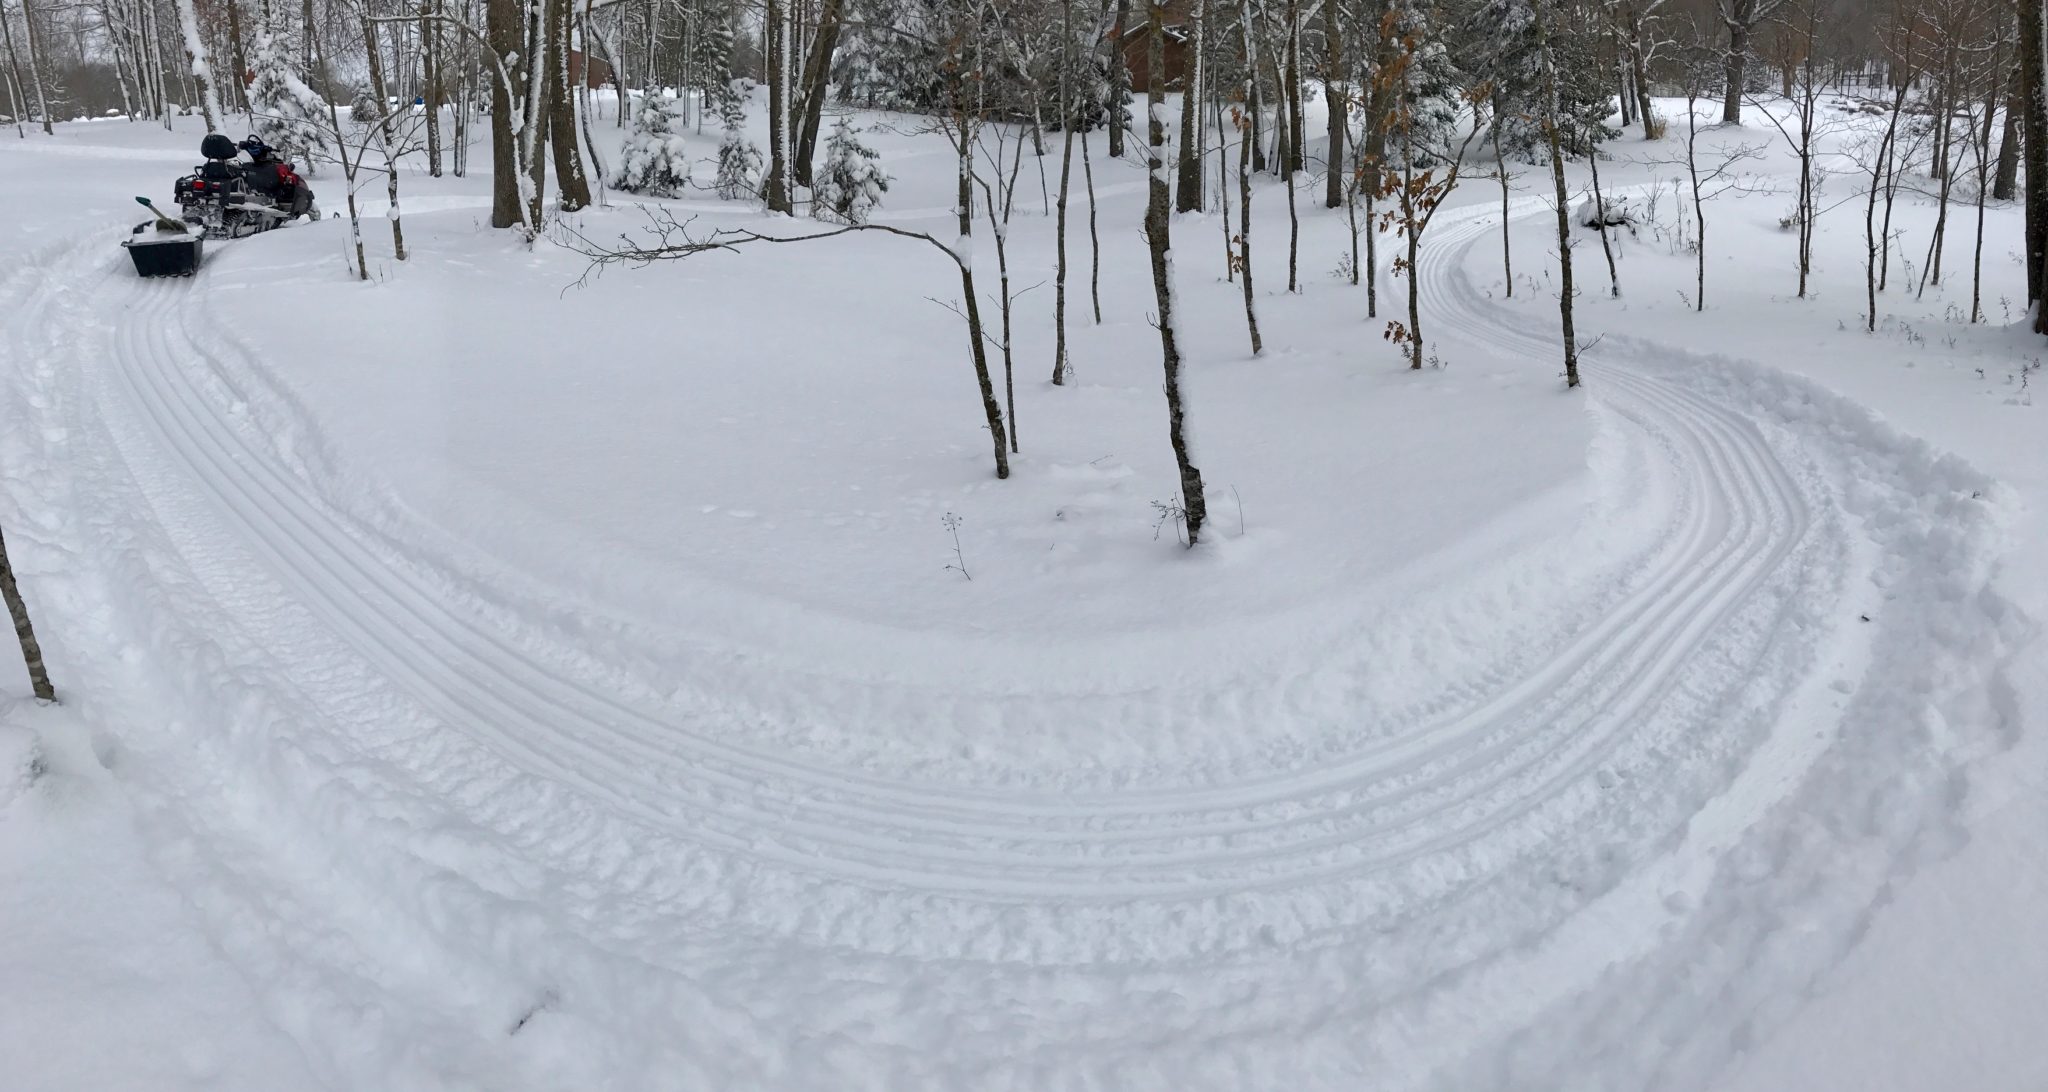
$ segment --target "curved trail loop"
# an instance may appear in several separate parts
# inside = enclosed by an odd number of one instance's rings
[[[252,682],[247,725],[208,757],[279,785],[267,810],[189,818],[196,839],[248,844],[189,867],[230,953],[249,963],[307,960],[364,983],[406,982],[479,1058],[496,1059],[489,1023],[507,1018],[502,995],[523,990],[621,1051],[686,1014],[711,1030],[642,1058],[664,1082],[709,1074],[703,1051],[733,1053],[755,1082],[786,1086],[835,1073],[830,1052],[792,1064],[790,1041],[862,1034],[890,1016],[906,1038],[861,1061],[878,1083],[1198,1080],[1253,1028],[1297,1028],[1255,1071],[1258,1082],[1312,1083],[1332,1065],[1378,1059],[1410,1073],[1452,1073],[1451,1045],[1513,1031],[1593,990],[1624,996],[1608,965],[1658,952],[1667,931],[1707,918],[1681,909],[1608,923],[1608,950],[1552,971],[1515,1006],[1481,1000],[1491,972],[1568,938],[1648,876],[1712,870],[1733,844],[1774,828],[1805,764],[1824,767],[1829,742],[1782,744],[1780,719],[1814,686],[1821,659],[1879,658],[1882,638],[1840,632],[1849,585],[1890,554],[1847,513],[1842,454],[1793,442],[1735,396],[1617,358],[1588,366],[1611,498],[1646,526],[1541,649],[1500,651],[1491,686],[1361,725],[1337,706],[1310,730],[1355,743],[1337,757],[1268,769],[1217,767],[1174,783],[990,786],[879,764],[855,768],[773,740],[803,738],[819,703],[744,701],[694,684],[662,703],[565,645],[521,588],[473,589],[468,564],[419,547],[402,514],[328,480],[315,422],[266,380],[254,355],[192,317],[210,282],[113,284],[90,248],[52,257],[51,276],[9,289],[34,343],[54,348],[82,329],[56,411],[94,412],[109,450],[97,500],[147,497],[162,541],[104,546],[167,581],[179,613],[212,620],[218,659]],[[1555,345],[1503,318],[1464,275],[1465,252],[1497,224],[1477,211],[1446,213],[1419,265],[1439,336],[1540,362]],[[861,731],[901,716],[1002,724],[1002,702],[843,678],[845,719]],[[265,817],[329,842],[344,897],[328,908],[269,906],[257,892],[307,880],[265,860],[281,846],[251,831]],[[1786,784],[1756,796],[1731,791],[1747,763],[1783,744],[1797,755]],[[167,816],[201,807],[218,772],[194,757],[184,797],[161,802]],[[1222,678],[1173,715],[1196,715],[1237,685],[1280,686]],[[1142,1046],[1169,1031],[1201,1045],[1164,1061]],[[1153,694],[1142,682],[1093,697],[1108,711]],[[1302,672],[1341,678],[1353,650],[1337,648]],[[1666,1066],[1674,1046],[1636,1045],[1645,1073]],[[1627,1021],[1560,1039],[1619,1040]],[[1029,1018],[1036,1055],[1003,1035]],[[378,991],[324,1001],[344,1012]]]
[[[224,417],[179,362],[205,358],[205,350],[176,323],[187,285],[148,285],[117,337],[119,380],[167,449],[213,491],[224,515],[310,608],[425,710],[528,774],[574,787],[606,809],[695,843],[812,873],[960,895],[1117,899],[1153,896],[1191,898],[1354,877],[1413,857],[1459,847],[1527,816],[1610,756],[1727,615],[1746,604],[1808,531],[1807,506],[1751,426],[1698,400],[1651,390],[1617,402],[1619,414],[1653,440],[1680,479],[1684,508],[1653,573],[1610,614],[1562,643],[1548,662],[1489,700],[1330,765],[1233,785],[1101,794],[1007,794],[874,778],[742,749],[720,741],[715,727],[667,724],[578,679],[560,677],[493,628],[446,604],[404,559],[376,557],[342,515],[309,496],[249,430]]]

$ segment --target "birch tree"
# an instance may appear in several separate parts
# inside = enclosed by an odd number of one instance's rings
[[[1073,20],[1073,0],[1061,0],[1060,39],[1060,65],[1058,77],[1058,108],[1063,135],[1055,231],[1055,334],[1054,363],[1051,381],[1056,386],[1065,384],[1068,367],[1068,349],[1066,331],[1067,236],[1068,208],[1076,131],[1085,124],[1072,96],[1076,65]]]
[[[1183,77],[1175,209],[1181,212],[1199,211],[1205,206],[1202,164],[1203,152],[1197,129],[1197,123],[1206,89],[1205,57],[1207,48],[1205,33],[1208,20],[1207,0],[1193,0],[1187,54],[1189,58]],[[1163,69],[1154,68],[1151,73],[1154,83],[1163,80]]]
[[[48,105],[41,60],[36,15],[30,0],[21,0],[23,35],[29,70],[29,82],[34,94],[36,110],[41,122],[41,127],[46,135],[54,135],[53,123]],[[8,46],[11,55],[14,48],[10,39]],[[0,18],[0,26],[6,23],[5,18]]]
[[[57,700],[56,693],[48,675],[25,602],[21,596],[6,548],[4,535],[0,535],[0,598],[4,598],[29,675],[34,696],[41,701],[52,702]]]
[[[1254,169],[1252,154],[1257,137],[1253,117],[1256,102],[1257,64],[1256,37],[1253,27],[1251,0],[1240,0],[1239,14],[1244,80],[1241,103],[1232,109],[1239,137],[1238,184],[1240,207],[1237,265],[1240,274],[1248,334],[1252,353],[1256,358],[1263,350],[1256,314],[1251,242],[1253,215],[1251,175]]]
[[[206,44],[200,29],[193,0],[176,0],[184,51],[190,66],[190,75],[195,85],[206,128],[209,133],[220,131],[223,114],[217,94]]]
[[[9,111],[12,115],[19,139],[26,139],[26,131],[23,118],[28,114],[28,94],[21,79],[21,66],[12,31],[12,21],[6,15],[4,9],[0,9],[0,45],[4,45],[8,63],[5,84],[9,99]],[[40,96],[39,86],[36,93]]]
[[[1198,543],[1207,514],[1201,473],[1192,461],[1181,386],[1181,368],[1170,234],[1170,197],[1166,158],[1166,137],[1163,81],[1155,77],[1164,70],[1164,0],[1145,0],[1149,32],[1149,67],[1154,76],[1147,89],[1148,151],[1148,199],[1144,222],[1157,308],[1157,326],[1161,341],[1164,389],[1168,413],[1169,441],[1177,463],[1180,491],[1179,502],[1190,548]]]
[[[1543,77],[1548,115],[1544,120],[1543,127],[1549,148],[1558,231],[1558,252],[1561,272],[1559,297],[1563,354],[1567,388],[1579,387],[1578,351],[1573,318],[1574,291],[1571,247],[1569,198],[1564,167],[1562,110],[1555,56],[1546,10],[1546,0],[1534,0],[1532,15],[1537,39],[1538,57]]]

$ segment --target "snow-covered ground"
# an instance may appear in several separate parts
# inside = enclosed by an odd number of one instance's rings
[[[405,178],[407,263],[370,219],[371,283],[345,278],[346,224],[329,221],[217,247],[191,282],[138,282],[114,245],[136,193],[164,193],[198,134],[99,122],[0,145],[0,249],[0,517],[67,704],[37,709],[9,655],[0,679],[0,1050],[10,1088],[2039,1088],[2048,1070],[2029,1033],[2048,1020],[2044,762],[2048,677],[2032,619],[2048,615],[2048,578],[2014,548],[2045,540],[2037,339],[2021,328],[2017,208],[1988,212],[1985,325],[1968,325],[1968,217],[1953,225],[1946,284],[1886,291],[1878,333],[1862,334],[1861,203],[1823,217],[1811,299],[1796,300],[1784,148],[1752,164],[1758,183],[1708,205],[1708,306],[1696,313],[1667,142],[1613,141],[1601,177],[1649,218],[1619,241],[1619,299],[1591,232],[1574,249],[1587,386],[1565,393],[1556,364],[1555,226],[1544,169],[1523,167],[1508,209],[1517,288],[1506,292],[1499,188],[1469,179],[1426,235],[1418,275],[1435,368],[1409,373],[1337,266],[1351,246],[1344,218],[1302,185],[1301,293],[1287,294],[1285,190],[1262,180],[1253,232],[1264,355],[1251,357],[1215,214],[1175,221],[1191,429],[1210,490],[1211,540],[1189,553],[1154,507],[1175,497],[1140,221],[1142,169],[1095,150],[1102,322],[1092,318],[1086,201],[1069,210],[1071,383],[1051,386],[1053,228],[1028,162],[1009,252],[1017,290],[1014,476],[995,481],[947,262],[920,243],[872,234],[583,276],[585,258],[485,229],[487,178]],[[946,143],[867,118],[892,182],[881,219],[951,234]],[[670,204],[700,222],[799,231],[704,194]],[[589,239],[639,230],[624,204],[574,218]],[[1934,211],[1913,197],[1894,216],[1917,263]],[[1380,273],[1380,315],[1404,314],[1406,282]],[[1703,142],[1775,142],[1762,122]]]

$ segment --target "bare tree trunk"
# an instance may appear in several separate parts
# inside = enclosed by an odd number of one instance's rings
[[[1258,356],[1263,350],[1256,316],[1251,242],[1252,228],[1252,170],[1253,127],[1249,107],[1239,115],[1238,127],[1240,140],[1238,171],[1238,185],[1241,215],[1240,231],[1238,237],[1238,263],[1242,278],[1242,288],[1248,332],[1253,356]],[[1250,0],[1240,0],[1240,16],[1245,65],[1245,99],[1248,104],[1253,101],[1257,77],[1255,37],[1252,25]]]
[[[1499,182],[1501,191],[1502,223],[1501,233],[1503,266],[1506,279],[1506,297],[1513,298],[1514,279],[1512,270],[1509,216],[1510,208],[1510,178],[1505,168],[1501,144],[1500,115],[1496,112],[1493,146],[1496,169],[1496,177]]]
[[[1231,229],[1231,207],[1229,181],[1228,144],[1222,110],[1222,95],[1220,91],[1208,96],[1213,106],[1213,120],[1215,128],[1219,135],[1218,154],[1218,193],[1226,282],[1235,282],[1235,261],[1233,255],[1233,233]]]
[[[1259,94],[1258,70],[1252,54],[1248,52],[1244,61],[1250,71],[1247,84],[1246,108],[1250,123],[1249,138],[1252,145],[1252,163],[1255,172],[1265,172],[1268,168],[1264,140],[1263,104]],[[1246,31],[1247,35],[1257,33],[1248,27]],[[1244,17],[1249,20],[1248,14]]]
[[[813,186],[812,165],[830,78],[830,70],[840,35],[842,0],[822,0],[819,13],[819,23],[804,70],[800,114],[801,122],[794,159],[794,181],[803,186]]]
[[[971,356],[994,450],[997,479],[1009,478],[1009,448],[1003,410],[995,395],[986,350],[986,336],[980,312],[973,270],[972,239],[973,207],[973,158],[980,115],[969,98],[966,49],[978,47],[978,43],[956,43],[948,66],[957,171],[956,180],[957,243],[952,252],[961,274],[964,312],[967,317]]]
[[[112,56],[113,66],[122,97],[124,113],[131,122],[141,114],[143,92],[138,82],[139,64],[135,58],[135,38],[132,15],[119,0],[104,0],[101,7],[102,25]],[[26,111],[26,99],[12,45],[11,29],[0,32],[6,42],[10,65],[7,82],[10,96],[10,112],[14,114],[18,134],[25,137],[22,118]]]
[[[1408,307],[1407,340],[1412,371],[1423,368],[1423,334],[1420,322],[1418,268],[1420,234],[1415,203],[1414,156],[1411,125],[1403,124],[1403,148],[1402,185],[1399,194],[1406,254],[1406,275]]]
[[[767,0],[767,70],[770,100],[770,170],[764,188],[767,207],[772,211],[794,216],[794,196],[791,190],[790,165],[790,90],[788,86],[789,40],[788,0]]]
[[[1350,284],[1355,287],[1360,284],[1360,267],[1362,260],[1360,249],[1360,229],[1357,212],[1357,184],[1348,182],[1345,189],[1345,206],[1350,245],[1348,279]]]
[[[1190,60],[1184,74],[1177,173],[1176,212],[1199,211],[1205,206],[1202,167],[1202,150],[1197,133],[1197,117],[1203,92],[1204,25],[1206,21],[1206,0],[1195,0],[1192,17]]]
[[[1643,42],[1642,17],[1632,6],[1628,10],[1628,39],[1627,46],[1637,103],[1645,141],[1657,138],[1657,124],[1653,108],[1646,68],[1647,64]]]
[[[1345,199],[1344,173],[1348,93],[1338,81],[1343,69],[1343,46],[1339,17],[1339,0],[1323,0],[1323,32],[1325,51],[1325,93],[1328,116],[1327,132],[1328,150],[1326,157],[1327,177],[1325,204],[1327,208],[1337,208]]]
[[[1305,169],[1305,116],[1302,98],[1301,27],[1299,0],[1287,0],[1286,12],[1289,23],[1286,36],[1286,81],[1284,89],[1284,99],[1288,116],[1288,142],[1286,167],[1290,176]]]
[[[441,31],[438,19],[438,0],[421,0],[421,17],[419,29],[422,43],[422,62],[424,89],[425,134],[429,176],[441,177],[443,173],[440,113],[446,96],[442,66]]]
[[[1875,214],[1878,196],[1892,156],[1900,116],[1909,85],[1902,84],[1894,93],[1892,108],[1871,169],[1871,183],[1866,202],[1865,229],[1866,257],[1867,331],[1874,333],[1877,321],[1878,266],[1879,240]]]
[[[250,111],[247,99],[245,79],[249,70],[241,29],[239,13],[240,0],[223,0],[228,25],[230,58],[233,68],[233,77],[229,85],[233,88],[232,97],[224,101],[224,106],[235,104],[240,106],[246,114]],[[250,119],[253,123],[253,114]]]
[[[1100,276],[1100,254],[1096,198],[1092,183],[1092,167],[1088,140],[1085,133],[1081,141],[1085,183],[1089,206],[1089,226],[1091,257],[1090,293],[1094,324],[1099,326],[1102,322],[1099,288]]]
[[[135,83],[136,70],[134,60],[133,36],[127,24],[129,18],[125,10],[117,7],[115,0],[110,0],[101,7],[103,26],[112,55],[113,65],[122,97],[124,112],[132,123],[141,111],[140,88]],[[19,132],[22,99],[18,71],[12,74],[11,101]],[[11,41],[11,32],[4,36]]]
[[[364,7],[362,25],[372,91],[375,96],[378,110],[376,133],[386,166],[387,194],[390,205],[388,216],[391,225],[395,259],[399,261],[406,260],[399,199],[398,168],[391,125],[391,111],[376,24]]]
[[[1114,158],[1122,157],[1124,150],[1124,130],[1129,121],[1124,101],[1129,89],[1129,75],[1125,54],[1130,0],[1117,0],[1111,34],[1112,44],[1108,66],[1108,101],[1105,105],[1108,119],[1108,155]],[[1162,77],[1156,70],[1150,76],[1155,81]]]
[[[0,42],[4,42],[9,64],[9,69],[5,83],[9,96],[9,111],[12,115],[19,139],[26,139],[26,131],[23,120],[28,112],[26,91],[20,77],[20,62],[12,39],[11,21],[0,15]]]
[[[215,91],[208,52],[198,25],[197,16],[193,0],[176,0],[185,54],[190,65],[190,75],[196,91],[204,122],[209,133],[220,131],[222,112]]]
[[[568,63],[568,55],[573,17],[573,0],[543,0],[547,5],[548,30],[546,44],[547,110],[557,183],[559,208],[574,211],[591,205],[591,191],[582,158]]]
[[[1604,201],[1599,178],[1598,166],[1599,152],[1594,146],[1588,156],[1591,173],[1591,182],[1596,214],[1599,224],[1599,232],[1607,267],[1610,274],[1611,298],[1619,298],[1620,293],[1616,263],[1611,241],[1608,234]]]
[[[533,57],[520,59],[522,99],[519,115],[521,120],[520,145],[525,191],[525,224],[528,231],[537,234],[545,221],[546,147],[551,131],[548,116],[548,89],[545,77],[545,58],[549,28],[547,7],[550,0],[524,0],[523,46]]]
[[[368,281],[365,248],[362,235],[359,211],[355,198],[355,178],[360,166],[360,156],[353,165],[349,159],[349,148],[339,121],[338,108],[330,97],[328,101],[329,119],[335,139],[336,153],[343,171],[346,205],[355,260],[355,271],[359,281]]]
[[[1055,347],[1055,360],[1052,377],[1053,385],[1064,385],[1067,372],[1066,307],[1067,255],[1067,215],[1076,127],[1077,122],[1070,95],[1070,78],[1073,65],[1072,48],[1072,0],[1062,0],[1061,37],[1061,62],[1058,97],[1063,134],[1060,176],[1056,210]],[[829,4],[836,4],[837,0],[825,0]]]
[[[1179,350],[1170,236],[1170,201],[1166,173],[1166,132],[1161,115],[1163,103],[1162,82],[1155,77],[1164,69],[1163,0],[1147,0],[1149,35],[1149,67],[1155,76],[1148,89],[1149,182],[1145,227],[1157,307],[1170,441],[1178,466],[1182,506],[1190,548],[1198,543],[1207,515],[1202,477],[1190,454],[1180,380],[1181,359]]]
[[[1560,129],[1561,111],[1555,61],[1551,50],[1548,19],[1539,6],[1534,24],[1537,32],[1539,57],[1544,81],[1548,112],[1544,127],[1549,148],[1555,195],[1561,277],[1560,303],[1561,329],[1567,387],[1574,388],[1580,385],[1573,314],[1574,291],[1571,253],[1569,200],[1564,164]]]
[[[2024,2],[2017,4],[2022,78],[2022,155],[2025,181],[2024,262],[2026,267],[2028,300],[2031,307],[2043,298],[2043,280],[2048,274],[2048,205],[2048,101],[2043,100],[2048,88],[2048,56],[2044,56],[2044,11],[2041,3]],[[2035,308],[2034,331],[2048,334],[2048,308]]]
[[[25,603],[20,593],[5,546],[4,536],[0,536],[0,599],[4,599],[22,652],[34,695],[38,700],[55,703],[57,696],[47,672]]]
[[[1741,107],[1744,90],[1746,60],[1749,47],[1750,26],[1738,20],[1726,22],[1730,40],[1724,62],[1725,92],[1722,123],[1729,125],[1739,125],[1741,121]],[[1753,6],[1754,0],[1737,0],[1746,11],[1749,6]]]
[[[1972,273],[1972,301],[1970,319],[1972,324],[1982,321],[1982,262],[1985,210],[1990,182],[1991,154],[1990,141],[2000,90],[1996,82],[2001,67],[1994,65],[1990,70],[1983,123],[1973,134],[1973,148],[1977,177]]]
[[[1366,153],[1367,161],[1362,168],[1371,182],[1365,186],[1367,222],[1366,243],[1366,282],[1368,309],[1368,318],[1377,318],[1377,238],[1380,232],[1379,221],[1376,208],[1379,173],[1381,169],[1373,153],[1369,149]]]
[[[1936,118],[1932,170],[1939,182],[1936,220],[1916,297],[1923,296],[1930,279],[1935,286],[1940,284],[1948,214],[1954,176],[1952,159],[1953,115],[1955,107],[1959,43],[1945,43],[1942,69],[1938,77],[1940,90],[1935,105]]]
[[[2021,69],[2016,65],[2009,79],[2007,103],[2003,118],[1992,197],[1997,200],[2004,201],[2013,199],[2017,193],[2019,125],[2024,108],[2020,91]]]
[[[155,20],[154,5],[137,0],[132,9],[136,14],[136,31],[137,69],[144,88],[144,95],[152,118],[169,130],[170,124],[167,93],[164,87],[160,42]]]
[[[493,228],[506,228],[524,222],[525,212],[520,183],[522,168],[516,145],[519,136],[513,125],[513,112],[524,97],[522,83],[524,41],[521,0],[485,0],[489,49],[498,57],[505,58],[505,79],[494,74],[490,81],[493,206],[490,223]]]
[[[995,396],[986,353],[985,331],[979,309],[971,262],[963,259],[959,262],[962,284],[964,307],[968,322],[972,358],[976,372],[988,428],[994,445],[997,479],[1007,479],[1010,473],[1008,457],[1009,451],[1002,409]]]
[[[1300,229],[1296,197],[1296,173],[1290,169],[1286,178],[1286,191],[1290,226],[1289,243],[1288,278],[1287,291],[1291,294],[1300,291],[1298,276],[1298,260]]]
[[[1937,215],[1928,250],[1922,269],[1922,275],[1916,298],[1923,297],[1930,280],[1936,285],[1941,284],[1941,267],[1945,249],[1945,237],[1952,186],[1953,171],[1942,173],[1937,192]]]
[[[607,202],[604,188],[609,172],[593,133],[591,119],[600,112],[591,93],[590,69],[597,37],[591,22],[593,0],[584,0],[584,8],[578,24],[584,59],[580,79],[576,80],[576,124],[582,138],[582,146],[588,167],[585,178],[594,178],[597,184],[596,202],[600,204]],[[686,89],[683,93],[686,100],[688,93]]]
[[[1880,293],[1888,289],[1889,257],[1892,242],[1891,221],[1900,181],[1903,156],[1895,153],[1886,169],[1884,211],[1879,241],[1879,279],[1878,286]]]
[[[1982,301],[1982,261],[1984,234],[1988,149],[1980,156],[1979,185],[1975,203],[1976,219],[1974,237],[1972,277],[1972,301],[1970,322],[1974,324],[1983,320]]]
[[[1612,71],[1616,80],[1616,99],[1619,105],[1621,128],[1625,129],[1636,121],[1634,112],[1636,104],[1629,81],[1629,71],[1619,36],[1610,23],[1605,29],[1604,38],[1613,55]]]
[[[29,0],[22,0],[21,4],[24,24],[24,33],[29,61],[30,79],[33,85],[37,108],[45,135],[54,135],[53,123],[48,106],[42,71],[43,67],[40,51],[35,17]]]
[[[466,177],[471,116],[475,93],[475,76],[480,60],[459,68],[456,82],[456,102],[451,113],[453,149],[451,172],[455,177]]]
[[[1019,430],[1014,397],[1013,311],[1014,298],[1007,259],[1007,240],[1014,204],[1014,189],[1023,158],[1023,136],[1019,135],[1008,175],[1004,176],[1002,160],[1004,137],[998,133],[994,183],[984,183],[984,194],[998,261],[1001,321],[1001,348],[1003,359],[1005,403],[1009,421],[1009,442],[1012,453],[1019,451]]]

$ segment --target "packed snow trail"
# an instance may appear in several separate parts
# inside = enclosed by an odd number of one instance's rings
[[[732,648],[681,620],[665,635],[574,615],[571,598],[466,558],[332,462],[314,415],[265,378],[262,359],[204,318],[207,283],[135,283],[88,239],[5,289],[37,398],[18,407],[30,456],[74,468],[29,538],[87,573],[58,610],[111,612],[129,643],[120,655],[65,649],[131,689],[101,725],[163,723],[164,733],[120,733],[151,774],[130,784],[162,831],[162,861],[337,1087],[555,1087],[580,1080],[636,1087],[1352,1087],[1365,1075],[1389,1086],[1689,1087],[1705,1084],[1773,992],[1797,993],[1852,937],[1887,880],[1945,837],[1943,806],[1996,710],[1991,676],[2013,622],[1983,586],[1995,541],[1990,482],[1889,433],[1852,406],[1776,375],[1642,348],[1588,365],[1597,492],[1584,529],[1538,544],[1513,572],[1475,574],[1428,607],[1448,619],[1483,618],[1504,584],[1578,572],[1578,603],[1461,685],[1360,722],[1345,685],[1371,655],[1369,618],[1287,679],[1147,677],[1078,686],[1047,679],[1045,702],[941,690],[942,679],[838,677]],[[1015,777],[879,748],[857,765],[806,739],[885,734],[891,722],[952,717],[977,731],[1028,730],[1034,716],[1118,716],[1142,704],[1171,724],[1284,713],[1335,753],[1184,766],[1131,779],[1053,761]],[[1551,342],[1501,324],[1463,274],[1464,252],[1491,227],[1483,214],[1446,213],[1421,263],[1435,327],[1457,342],[1548,361]],[[644,638],[685,654],[680,681],[592,654]],[[833,700],[802,698],[824,676]]]

